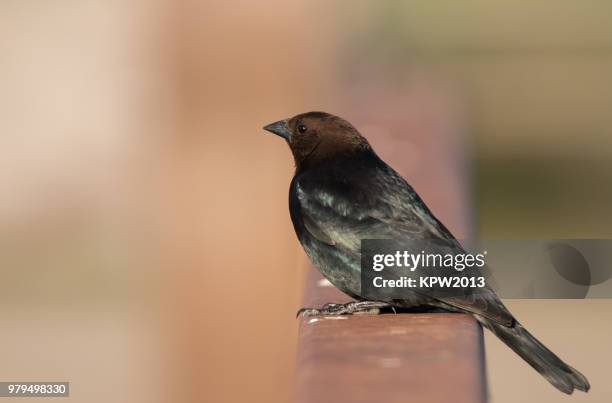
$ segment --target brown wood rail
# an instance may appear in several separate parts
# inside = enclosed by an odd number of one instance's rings
[[[297,360],[297,379],[296,402],[301,403],[378,403],[410,402],[427,403],[457,402],[474,403],[483,402],[487,399],[482,329],[472,317],[463,314],[443,313],[391,313],[380,315],[357,315],[337,317],[300,318]],[[466,191],[464,171],[448,165],[418,172],[407,168],[400,158],[389,157],[379,151],[382,157],[409,179],[437,215],[453,229],[465,230],[465,217],[469,217],[465,195]],[[415,139],[412,143],[369,136],[376,149],[392,146],[413,148],[440,161],[454,161],[460,163],[451,142],[444,142],[442,138]],[[325,281],[313,267],[308,267],[303,306],[319,307],[328,302],[345,302],[351,300]],[[461,186],[443,186],[451,183]]]

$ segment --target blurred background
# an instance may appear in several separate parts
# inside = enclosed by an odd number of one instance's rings
[[[472,213],[467,214],[448,199],[430,205],[454,233],[492,238],[611,238],[612,190],[612,4],[605,1],[336,1],[229,1],[3,0],[0,4],[0,148],[0,252],[2,280],[0,284],[0,380],[70,380],[72,400],[86,402],[287,402],[291,400],[298,309],[305,262],[288,217],[287,194],[293,167],[286,144],[260,130],[264,124],[309,110],[323,110],[346,117],[366,135],[375,133],[382,158],[403,158],[408,168],[403,172],[427,202],[436,187],[457,187],[464,192]],[[552,349],[588,376],[594,388],[588,395],[562,396],[496,340],[486,335],[486,352],[491,401],[607,402],[612,394],[607,365],[612,359],[611,300],[507,301],[516,316]],[[465,165],[466,183],[429,183],[424,176],[456,157]],[[406,146],[384,147],[386,137]]]

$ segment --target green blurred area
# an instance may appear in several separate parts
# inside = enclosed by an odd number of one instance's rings
[[[590,159],[584,156],[566,157],[547,156],[543,155],[513,159],[500,157],[480,158],[475,161],[475,174],[476,178],[475,197],[477,216],[477,227],[479,235],[486,238],[610,238],[612,234],[612,217],[609,212],[612,201],[612,165],[609,159]]]

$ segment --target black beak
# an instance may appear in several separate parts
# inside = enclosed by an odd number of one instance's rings
[[[291,137],[291,132],[288,126],[288,120],[287,119],[279,121],[266,125],[263,129],[270,132],[282,137],[288,141],[290,141]]]

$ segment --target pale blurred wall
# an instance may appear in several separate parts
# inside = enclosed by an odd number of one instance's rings
[[[261,130],[262,125],[317,106],[316,98],[331,91],[324,78],[330,42],[324,30],[313,30],[320,16],[306,2],[282,9],[282,2],[160,2],[87,1],[8,1],[1,4],[2,87],[3,193],[1,199],[3,281],[2,286],[2,312],[6,326],[1,335],[3,363],[0,378],[8,380],[55,379],[71,381],[74,401],[289,401],[293,383],[292,371],[296,336],[294,315],[299,305],[303,260],[288,219],[287,194],[293,167],[286,144]]]
[[[303,260],[288,215],[288,189],[293,171],[293,162],[285,142],[261,129],[265,124],[308,110],[321,108],[321,102],[332,90],[326,86],[330,40],[324,29],[313,29],[320,20],[320,9],[307,2],[292,3],[290,7],[280,1],[250,2],[210,2],[188,1],[174,7],[176,73],[179,102],[177,134],[168,138],[163,171],[164,200],[168,203],[163,213],[169,230],[163,247],[168,269],[164,275],[173,332],[176,338],[176,352],[183,377],[177,385],[188,400],[213,402],[282,402],[291,400],[296,334],[295,313],[299,307]]]
[[[159,306],[159,268],[152,243],[160,227],[147,208],[153,185],[147,182],[145,166],[152,151],[156,149],[171,118],[164,103],[171,93],[165,87],[165,68],[159,54],[163,15],[160,2],[82,1],[5,1],[0,4],[0,146],[3,152],[0,161],[0,254],[2,280],[0,284],[0,313],[2,320],[0,335],[0,380],[71,381],[71,399],[84,402],[159,402],[163,377]]]

